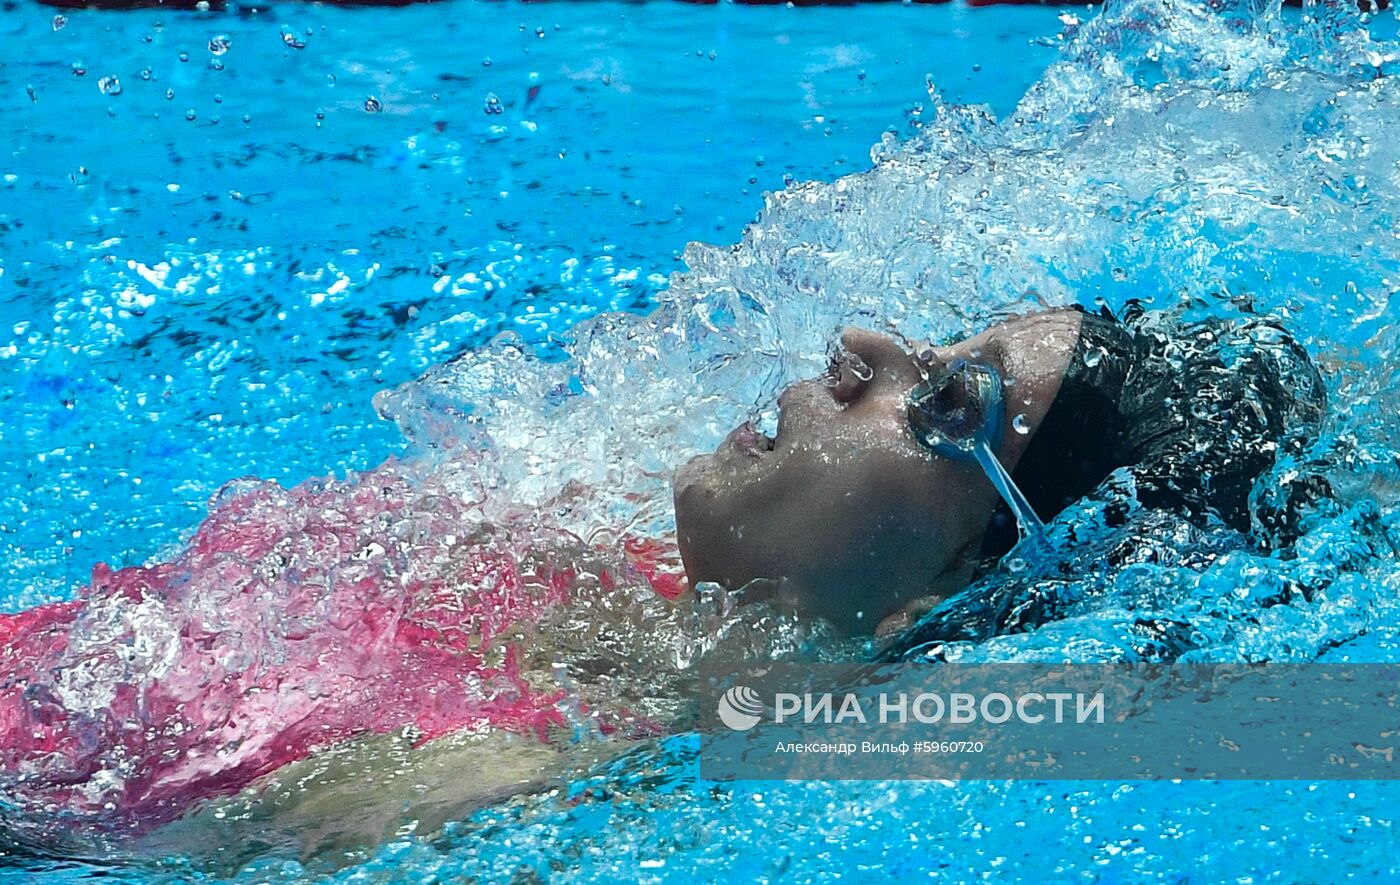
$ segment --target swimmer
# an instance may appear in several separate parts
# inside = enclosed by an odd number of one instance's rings
[[[1322,380],[1303,348],[1275,321],[1261,318],[1180,322],[1132,302],[1121,319],[1074,308],[1012,318],[961,342],[920,351],[890,335],[847,329],[825,377],[796,383],[781,394],[777,436],[770,438],[743,424],[714,452],[683,465],[673,480],[679,548],[690,583],[716,582],[730,588],[759,585],[783,603],[854,633],[900,634],[905,648],[1032,628],[1050,617],[1050,607],[1013,599],[1016,582],[1008,579],[968,592],[1025,535],[1025,556],[1053,561],[1040,526],[1084,496],[1131,489],[1109,518],[1130,512],[1168,511],[1198,525],[1224,525],[1267,547],[1288,542],[1302,507],[1322,496],[1326,485],[1316,477],[1297,481],[1274,500],[1250,501],[1255,483],[1281,454],[1299,452],[1317,433],[1326,404]]]
[[[438,471],[394,461],[346,480],[310,481],[288,490],[269,482],[222,497],[190,542],[168,561],[114,571],[101,566],[78,598],[0,617],[0,780],[17,822],[33,826],[36,840],[53,839],[52,824],[161,839],[157,828],[184,819],[164,837],[194,845],[196,831],[220,846],[233,820],[264,833],[279,829],[341,853],[388,838],[410,824],[456,819],[474,807],[686,724],[685,682],[701,606],[686,605],[703,581],[792,610],[798,627],[886,637],[886,656],[930,656],[940,644],[1032,629],[1060,614],[1057,599],[1004,566],[1018,556],[1053,567],[1069,552],[1053,518],[1077,500],[1100,498],[1105,521],[1161,512],[1246,535],[1260,545],[1287,544],[1306,505],[1326,488],[1300,479],[1272,498],[1253,488],[1277,458],[1302,448],[1316,432],[1326,403],[1319,375],[1302,349],[1276,322],[1258,318],[1185,323],[1131,304],[1120,319],[1069,308],[1009,319],[960,342],[925,349],[877,332],[848,330],[826,374],[785,389],[775,437],[741,425],[716,452],[683,464],[674,476],[677,539],[626,537],[605,546],[548,527],[547,511],[568,506],[569,489],[540,513],[489,525]],[[1138,546],[1104,552],[1108,558],[1152,555],[1147,533],[1130,524],[1124,531]]]

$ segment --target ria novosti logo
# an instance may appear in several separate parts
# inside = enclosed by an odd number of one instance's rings
[[[722,695],[718,703],[718,715],[723,724],[735,731],[747,731],[759,723],[763,709],[760,697],[756,691],[746,686],[738,685],[730,688]]]
[[[1105,720],[1105,696],[1102,691],[1091,695],[1081,692],[1029,692],[1013,695],[1001,692],[982,694],[957,691],[945,694],[935,692],[862,694],[856,693],[774,693],[771,721],[780,726],[789,723],[834,725],[908,723],[962,725],[977,722],[1000,725],[1012,720],[1031,725],[1047,722],[1059,724],[1067,722],[1103,724]],[[736,685],[723,692],[716,709],[723,724],[735,731],[747,731],[759,724],[766,709],[758,692],[746,685]]]

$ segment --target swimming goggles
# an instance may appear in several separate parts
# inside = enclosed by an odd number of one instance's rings
[[[1018,520],[1022,535],[1044,541],[1044,525],[994,453],[1003,438],[1005,410],[1003,383],[999,374],[989,366],[958,359],[950,363],[939,374],[928,376],[910,391],[907,401],[907,414],[911,431],[920,444],[938,454],[960,459],[975,459]]]

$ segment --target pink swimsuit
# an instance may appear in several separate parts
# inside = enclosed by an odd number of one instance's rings
[[[560,532],[529,531],[528,541],[458,538],[470,509],[452,495],[428,496],[391,462],[350,482],[310,482],[289,490],[268,482],[219,504],[186,547],[171,562],[116,571],[100,565],[80,598],[0,617],[0,793],[22,813],[61,810],[91,823],[120,829],[145,827],[178,816],[200,799],[235,791],[265,773],[355,735],[414,727],[423,740],[465,728],[487,727],[545,736],[551,727],[565,727],[560,689],[539,690],[522,678],[514,645],[490,661],[483,649],[508,626],[533,623],[548,609],[569,602],[579,574],[565,554],[550,564],[550,551],[580,549],[580,542]],[[644,584],[672,599],[682,588],[674,554],[660,542],[632,540],[599,576],[604,592],[621,583]]]

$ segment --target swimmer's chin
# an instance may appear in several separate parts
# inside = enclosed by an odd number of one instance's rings
[[[713,462],[714,456],[710,454],[702,454],[694,457],[681,466],[675,469],[672,475],[672,483],[673,495],[678,505],[683,495],[693,494],[692,490],[704,486],[706,477],[714,470]]]
[[[686,513],[686,508],[712,500],[729,483],[736,479],[733,467],[722,454],[717,452],[697,455],[675,470],[672,475],[673,499],[678,515]]]

